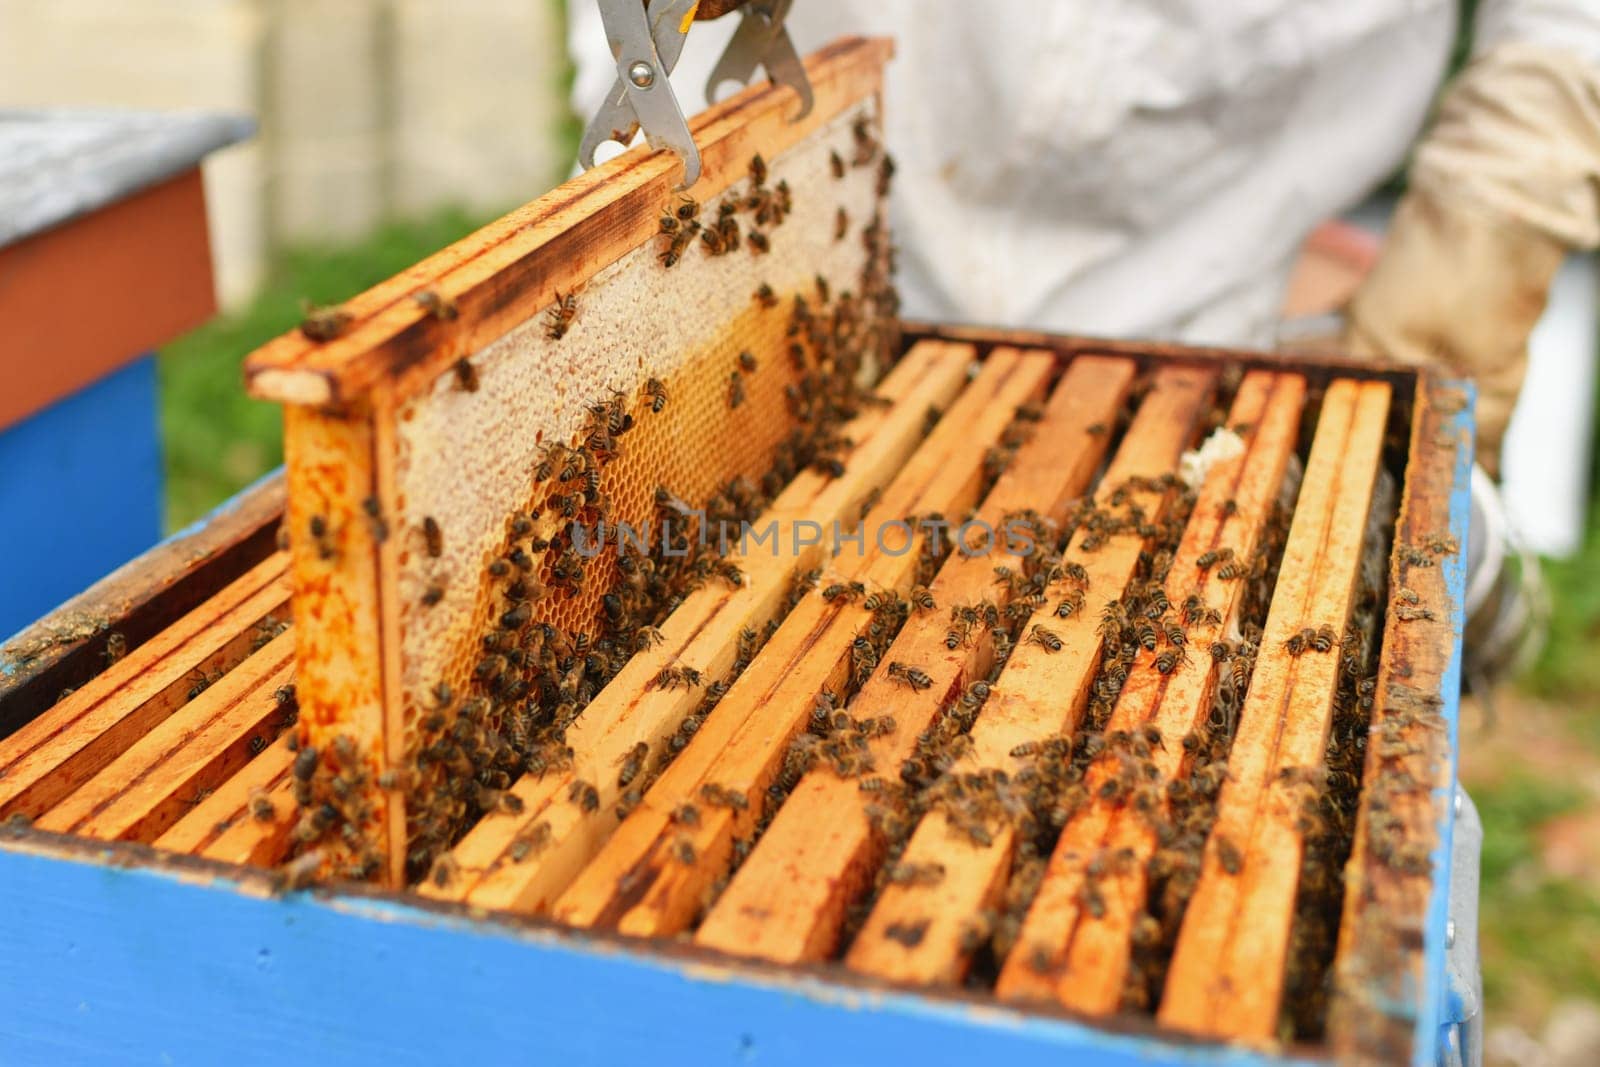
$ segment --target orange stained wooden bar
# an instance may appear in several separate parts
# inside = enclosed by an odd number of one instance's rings
[[[282,553],[270,556],[169,627],[0,743],[0,814],[38,817],[100,771],[188,701],[192,689],[241,662],[288,617],[289,590]]]
[[[1156,651],[1139,651],[1106,728],[1110,733],[1135,731],[1149,723],[1160,731],[1161,742],[1149,757],[1169,782],[1186,774],[1188,759],[1179,740],[1206,720],[1220,672],[1228,668],[1208,653],[1208,645],[1237,629],[1246,581],[1221,581],[1213,568],[1198,567],[1201,556],[1228,549],[1236,560],[1249,561],[1263,545],[1266,524],[1280,495],[1296,444],[1306,385],[1299,376],[1258,371],[1245,376],[1227,423],[1246,428],[1244,452],[1216,464],[1207,474],[1165,584],[1168,601],[1180,606],[1192,595],[1220,614],[1220,623],[1195,622],[1187,627],[1192,652],[1170,676],[1152,670]],[[1117,771],[1118,755],[1105,754],[1092,765],[1085,784],[1086,802],[1068,821],[996,987],[1002,998],[1056,1000],[1089,1014],[1108,1014],[1117,1010],[1128,970],[1135,925],[1146,909],[1146,865],[1157,844],[1152,821],[1164,815],[1166,802],[1149,814],[1096,795],[1098,786]],[[1126,865],[1097,876],[1095,890],[1103,909],[1098,917],[1084,908],[1080,896],[1097,856],[1127,855]]]
[[[1299,828],[1301,793],[1282,771],[1322,767],[1340,666],[1338,648],[1293,654],[1286,644],[1303,629],[1329,626],[1342,637],[1357,593],[1363,541],[1381,461],[1392,389],[1385,383],[1339,380],[1327,389],[1255,669],[1229,760],[1230,772],[1219,798],[1217,818],[1206,846],[1200,881],[1184,916],[1157,1017],[1164,1025],[1199,1033],[1262,1041],[1276,1036],[1304,839]],[[1225,848],[1236,856],[1225,866],[1221,853]]]
[[[744,630],[759,630],[776,617],[797,576],[816,567],[833,551],[832,524],[854,522],[862,505],[887,484],[919,444],[928,407],[945,407],[963,386],[974,352],[970,346],[930,343],[917,345],[889,374],[877,392],[896,403],[892,410],[866,410],[845,429],[856,443],[843,476],[833,480],[813,471],[802,472],[770,507],[762,522],[776,529],[777,550],[741,545],[737,557],[744,572],[741,587],[731,590],[718,583],[697,589],[662,625],[663,643],[636,655],[568,730],[567,741],[574,751],[573,767],[523,776],[511,790],[524,807],[521,813],[497,812],[485,816],[453,851],[460,875],[444,886],[428,882],[421,891],[438,899],[465,899],[474,905],[537,912],[547,909],[618,824],[613,810],[622,792],[615,767],[638,742],[648,743],[653,761],[674,729],[704,698],[703,689],[652,686],[662,667],[688,663],[708,678],[723,678],[731,669]],[[588,811],[570,794],[573,781],[593,783],[599,798],[598,810]],[[794,549],[802,522],[820,524],[828,536]],[[536,835],[542,844],[535,854],[513,862],[510,853],[532,852],[517,843]]]
[[[290,831],[298,814],[293,795],[291,770],[295,755],[289,744],[290,733],[279,737],[154,840],[155,846],[168,851],[203,856],[225,862],[269,866],[281,860],[288,850]],[[255,810],[256,798],[265,797],[272,807]]]
[[[276,695],[292,679],[293,636],[283,633],[150,730],[118,758],[34,821],[38,828],[102,839],[152,841],[271,743],[285,724],[290,704]]]
[[[819,768],[803,779],[698,931],[697,942],[726,951],[785,962],[825,958],[834,950],[848,909],[870,885],[884,846],[869,824],[859,783]],[[982,506],[980,516],[999,528],[1007,515],[1030,506],[1060,524],[1073,500],[1087,488],[1106,450],[1108,433],[1130,385],[1130,367],[1082,358],[1070,367],[1057,389],[1033,440],[1022,449]],[[988,673],[991,649],[984,634],[971,650],[946,648],[949,615],[941,613],[909,620],[883,659],[919,664],[934,678],[931,690],[908,694],[903,684],[879,671],[862,691],[850,710],[859,718],[891,714],[896,730],[871,742],[876,772],[892,776],[913,751],[915,739],[961,694],[965,684]],[[1108,477],[1130,469],[1125,458],[1146,445],[1172,466],[1209,394],[1212,378],[1206,371],[1170,369],[1160,373]],[[995,566],[1022,567],[1022,559],[1000,554],[951,557],[932,589],[942,606],[992,599],[1004,609],[1010,587],[996,584]],[[1033,657],[1026,640],[1011,657]]]
[[[654,935],[680,931],[702,913],[711,890],[732,861],[734,838],[751,834],[766,790],[776,777],[790,739],[802,727],[821,689],[845,693],[852,642],[874,618],[864,603],[829,603],[818,590],[801,601],[684,751],[647,793],[642,808],[632,814],[556,904],[555,916],[576,926],[614,926],[625,933]],[[859,580],[871,590],[909,591],[921,551],[915,544],[895,553],[885,551],[876,534],[910,515],[957,514],[975,503],[983,476],[985,447],[998,442],[1019,405],[1040,399],[1053,370],[1054,360],[1003,349],[990,354],[976,380],[963,392],[861,524],[864,541],[860,554],[841,553],[821,582]],[[701,802],[706,784],[745,797],[744,808],[713,807]],[[673,814],[685,801],[699,804],[699,826],[678,826]]]

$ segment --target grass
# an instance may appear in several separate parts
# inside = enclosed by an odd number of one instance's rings
[[[159,362],[163,434],[167,479],[166,522],[169,530],[184,526],[282,462],[282,413],[279,405],[252,400],[242,391],[242,359],[260,344],[295,327],[302,316],[302,301],[324,304],[340,302],[394,274],[481,226],[488,219],[450,208],[416,221],[388,223],[364,241],[344,247],[303,247],[285,253],[275,265],[263,290],[246,306],[224,314],[163,348]]]
[[[1530,692],[1542,698],[1571,704],[1573,712],[1600,712],[1600,656],[1595,655],[1600,643],[1600,492],[1593,491],[1583,547],[1571,560],[1544,562],[1544,574],[1552,595],[1552,612],[1548,644],[1521,684]],[[1600,749],[1600,722],[1591,714],[1578,724],[1586,728],[1589,743]]]
[[[1575,811],[1592,802],[1588,793],[1571,785],[1521,771],[1493,784],[1480,784],[1473,791],[1484,825],[1479,917],[1485,996],[1492,1021],[1540,1019],[1554,1000],[1576,995],[1600,1001],[1600,904],[1593,888],[1549,873],[1541,861],[1537,831],[1550,820]]]

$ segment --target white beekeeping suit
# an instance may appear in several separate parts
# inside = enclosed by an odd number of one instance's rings
[[[991,0],[982,4],[903,0],[796,0],[789,26],[802,53],[842,34],[889,35],[899,44],[886,84],[887,141],[898,161],[892,220],[902,253],[899,283],[909,316],[1109,335],[1227,343],[1270,343],[1289,268],[1301,241],[1316,224],[1358,201],[1405,158],[1439,89],[1456,29],[1456,0]],[[1492,68],[1508,48],[1522,58],[1514,73],[1481,76],[1468,115],[1505,108],[1507,98],[1529,100],[1530,122],[1470,122],[1478,136],[1421,151],[1443,185],[1472,185],[1496,207],[1550,200],[1536,224],[1555,241],[1594,243],[1600,0],[1482,0],[1477,67]],[[594,5],[576,0],[570,38],[578,66],[574,103],[582,116],[592,115],[616,73]],[[672,81],[687,112],[701,107],[705,80],[737,18],[695,26]],[[1366,345],[1395,354],[1409,317],[1391,312]],[[1529,182],[1507,173],[1520,155],[1526,173],[1550,164],[1562,172]],[[1410,301],[1403,285],[1390,282],[1388,303]],[[1567,110],[1546,116],[1552,94]]]

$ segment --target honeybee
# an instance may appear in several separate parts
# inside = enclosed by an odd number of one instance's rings
[[[597,811],[600,805],[600,799],[598,791],[595,786],[582,780],[575,779],[569,787],[568,796],[569,801],[576,803],[583,812],[590,813]]]
[[[839,207],[836,213],[834,235],[834,241],[842,241],[848,234],[849,222],[849,216],[847,211],[843,207]]]
[[[700,795],[703,801],[709,805],[716,807],[722,807],[740,811],[747,810],[748,806],[748,800],[746,796],[736,790],[713,783],[706,783],[701,787]]]
[[[964,618],[956,617],[955,624],[947,631],[944,642],[947,649],[953,650],[969,642],[971,631],[973,627],[973,622]]]
[[[1029,639],[1044,648],[1046,652],[1053,653],[1061,651],[1063,647],[1063,643],[1060,637],[1055,633],[1042,625],[1034,625],[1030,631]]]
[[[302,746],[298,752],[292,766],[292,777],[301,782],[306,782],[311,779],[318,765],[318,753],[316,748],[311,746]]]
[[[920,585],[915,585],[911,591],[910,600],[913,608],[918,611],[932,611],[937,610],[937,603],[931,592],[927,587]]]
[[[1153,664],[1155,670],[1162,675],[1169,675],[1175,672],[1185,660],[1182,648],[1168,648],[1156,655]]]
[[[768,175],[767,164],[759,153],[751,158],[749,165],[749,174],[752,185],[761,186],[765,184]]]
[[[825,600],[835,603],[842,602],[853,602],[865,593],[865,587],[863,583],[853,581],[848,583],[835,583],[825,588],[821,594]]]
[[[754,373],[757,369],[758,364],[756,359],[752,353],[747,350],[741,351],[737,357],[740,369],[746,373]]]
[[[457,387],[466,392],[476,392],[479,388],[479,380],[476,370],[470,361],[465,358],[459,358],[453,365],[453,370]]]
[[[645,384],[644,393],[650,401],[650,410],[654,413],[659,414],[667,403],[668,395],[665,385],[659,379],[651,377]]]
[[[641,741],[633,746],[620,760],[620,769],[618,779],[618,787],[625,790],[640,773],[649,754],[649,744]]]
[[[674,809],[671,815],[671,820],[681,825],[692,828],[700,825],[701,821],[698,809],[691,803],[685,802]]]
[[[256,791],[251,796],[250,803],[251,817],[257,821],[270,823],[277,815],[276,806],[269,796],[262,792]]]
[[[1219,864],[1228,875],[1237,875],[1242,871],[1244,863],[1244,857],[1238,846],[1225,836],[1218,835],[1217,840],[1217,856]]]
[[[778,298],[770,285],[763,282],[757,289],[754,294],[755,299],[761,307],[769,309],[778,305]]]
[[[330,536],[327,519],[323,515],[317,514],[310,517],[308,521],[308,528],[312,538],[317,546],[319,558],[325,560],[331,559],[336,553],[336,549]]]
[[[305,307],[304,317],[299,328],[302,334],[309,340],[321,343],[334,339],[344,332],[353,320],[353,316],[341,306],[320,307],[308,303]]]
[[[674,858],[679,862],[687,866],[693,866],[697,860],[696,852],[692,842],[688,838],[680,837],[674,841],[672,853]]]
[[[724,254],[730,250],[726,232],[721,226],[711,226],[701,230],[700,237],[708,254],[715,256]]]
[[[845,177],[846,171],[845,162],[837,150],[830,151],[830,166],[833,177],[837,180],[841,180]]]
[[[560,340],[568,331],[577,311],[576,294],[570,292],[564,295],[558,290],[555,294],[555,304],[546,315],[546,337],[551,340]]]
[[[658,688],[669,688],[681,687],[687,689],[698,687],[702,684],[702,676],[699,670],[689,667],[669,667],[662,668],[655,678],[655,683]]]
[[[770,243],[768,237],[762,232],[753,229],[745,236],[753,254],[763,254],[770,251]]]
[[[680,261],[684,251],[698,229],[698,224],[690,224],[694,228],[686,227],[672,235],[665,248],[660,252],[658,257],[664,268],[670,268]]]
[[[852,679],[857,686],[864,684],[870,676],[878,661],[877,653],[871,642],[864,636],[857,636],[850,645],[850,653],[852,668]]]
[[[423,606],[429,607],[437,605],[443,598],[445,591],[441,585],[435,584],[430,584],[424,591],[420,599]]]
[[[885,867],[885,877],[890,883],[909,886],[936,886],[944,879],[946,871],[944,865],[935,862],[921,864],[905,862],[894,862]]]
[[[439,523],[432,516],[428,516],[423,519],[422,528],[427,553],[430,557],[437,558],[442,554],[443,546],[442,530]]]
[[[914,691],[926,690],[932,686],[932,678],[923,671],[899,661],[891,661],[887,667],[887,673],[890,678],[898,679]]]
[[[434,318],[444,321],[451,321],[457,318],[458,310],[453,300],[444,296],[432,289],[423,289],[413,295],[413,300],[424,310],[431,314]]]
[[[734,410],[741,406],[745,399],[745,394],[742,377],[739,371],[733,371],[729,377],[728,399],[729,407]]]
[[[1423,540],[1423,547],[1428,551],[1436,555],[1450,555],[1459,551],[1459,545],[1455,537],[1447,533],[1443,534],[1434,533],[1426,536]]]
[[[1150,621],[1140,619],[1135,622],[1134,629],[1134,637],[1137,644],[1147,651],[1155,651],[1158,639],[1158,633],[1156,628]]]
[[[681,196],[675,206],[674,213],[679,220],[688,221],[694,219],[699,212],[699,203],[686,194]]]
[[[866,598],[863,604],[865,610],[876,613],[894,608],[898,603],[898,597],[891,591],[876,591]]]

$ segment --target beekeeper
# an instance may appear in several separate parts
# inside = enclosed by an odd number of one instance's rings
[[[982,4],[904,0],[797,0],[787,22],[802,52],[844,33],[893,35],[898,45],[886,88],[887,139],[899,164],[892,219],[901,252],[899,282],[907,315],[1101,335],[1270,346],[1291,266],[1312,227],[1360,201],[1416,148],[1409,182],[1379,263],[1349,308],[1347,341],[1358,350],[1412,363],[1434,363],[1478,380],[1480,457],[1492,465],[1523,376],[1527,339],[1564,252],[1600,243],[1600,0],[1480,0],[1471,61],[1431,114],[1457,32],[1457,0],[1259,0],[1253,3],[1061,0],[994,0]],[[570,41],[578,64],[573,101],[580,115],[593,114],[616,74],[596,7],[574,3]],[[703,105],[705,80],[738,18],[697,24],[671,81],[687,113]]]

